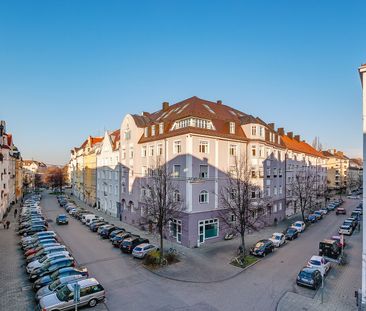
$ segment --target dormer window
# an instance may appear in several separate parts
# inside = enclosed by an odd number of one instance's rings
[[[229,130],[230,134],[235,134],[235,122],[230,122],[229,125]]]
[[[211,120],[202,119],[196,118],[187,118],[185,119],[179,120],[175,122],[172,128],[172,130],[177,129],[189,127],[195,127],[213,130],[215,130]]]
[[[164,123],[160,123],[159,126],[159,134],[163,134],[164,132]]]
[[[264,133],[263,128],[261,125],[259,128],[259,136],[261,137],[265,136],[262,134]]]
[[[145,127],[144,130],[144,137],[148,137],[148,127]]]
[[[154,136],[155,136],[155,125],[152,125],[151,128],[151,135]]]
[[[252,136],[256,136],[257,134],[257,127],[256,126],[252,126],[251,133],[252,131]]]

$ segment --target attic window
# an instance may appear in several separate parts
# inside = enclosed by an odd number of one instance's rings
[[[144,136],[147,137],[148,137],[148,127],[145,127],[144,130]]]
[[[215,112],[206,104],[203,105],[210,113],[215,114]]]
[[[235,134],[235,122],[230,122],[229,125],[229,130],[230,134]]]
[[[159,126],[159,134],[163,134],[164,130],[164,123],[160,123]]]
[[[234,111],[230,110],[229,111],[232,115],[237,116],[237,115]]]
[[[155,136],[155,125],[152,125],[151,128],[151,135],[154,136]]]

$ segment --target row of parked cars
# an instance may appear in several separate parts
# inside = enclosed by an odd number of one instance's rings
[[[297,285],[304,286],[316,290],[322,285],[324,278],[331,268],[331,263],[344,264],[344,255],[343,251],[346,245],[344,234],[348,234],[349,227],[355,228],[356,224],[355,220],[360,218],[354,217],[362,214],[362,203],[352,212],[352,217],[345,220],[339,231],[340,235],[336,235],[324,240],[319,243],[319,250],[318,255],[313,255],[308,262],[306,267],[302,268],[297,277],[296,281]],[[340,206],[344,202],[337,201],[336,204],[332,203],[329,204],[330,210],[334,210],[336,207],[336,215],[344,215],[347,213],[345,208]]]
[[[297,277],[296,283],[301,286],[305,286],[316,289],[321,285],[322,277],[330,270],[330,262],[323,256],[327,255],[336,258],[340,255],[341,251],[345,244],[343,237],[337,236],[332,236],[332,237],[321,242],[319,246],[319,255],[315,255],[311,257],[306,266],[302,268]],[[259,240],[250,250],[250,253],[255,256],[261,256],[263,257],[290,241],[295,239],[306,229],[307,225],[304,221],[296,221],[283,232],[277,232],[273,233],[271,238]],[[308,224],[317,222],[324,218],[329,212],[336,210],[338,216],[338,212],[345,209],[340,207],[343,202],[340,198],[329,203],[327,207],[313,212],[305,217]]]
[[[78,207],[65,196],[59,196],[57,197],[60,207],[63,207],[68,214],[73,216],[90,229],[90,231],[95,232],[103,239],[109,240],[113,246],[120,249],[124,253],[132,254],[133,257],[143,259],[148,253],[158,249],[154,245],[149,243],[149,240],[115,225],[92,213],[88,210]]]
[[[343,223],[340,227],[338,232],[340,233],[338,234],[348,235],[352,235],[355,229],[359,226],[359,222],[361,221],[362,213],[362,203],[360,203],[352,212],[349,218],[345,219]],[[343,214],[346,214],[345,209]]]
[[[97,303],[104,300],[105,296],[105,292],[103,286],[94,278],[90,278],[87,269],[82,267],[78,267],[74,258],[65,245],[62,244],[59,238],[54,231],[47,230],[47,223],[42,213],[40,206],[41,195],[31,195],[24,203],[19,220],[19,228],[24,228],[19,231],[20,232],[26,228],[31,228],[24,232],[20,242],[19,243],[24,255],[26,270],[29,279],[35,292],[36,310],[48,311],[65,310],[71,310],[75,308],[74,296],[76,284],[80,290],[80,298],[76,305],[94,307]],[[43,222],[43,230],[32,230],[37,222]]]

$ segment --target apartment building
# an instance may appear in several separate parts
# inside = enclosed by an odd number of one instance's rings
[[[121,214],[120,203],[121,205],[120,194],[120,164],[119,159],[120,133],[120,129],[110,132],[106,132],[100,146],[99,147],[96,152],[97,160],[97,207],[108,214],[119,218]]]
[[[301,139],[300,135],[294,135],[293,132],[289,132],[285,133],[284,128],[279,128],[278,131],[282,138],[284,144],[286,148],[285,161],[286,196],[286,216],[289,217],[300,212],[298,198],[294,193],[294,189],[297,177],[309,176],[314,181],[313,188],[314,197],[312,197],[311,208],[315,210],[325,205],[325,192],[327,188],[327,158],[320,152]]]
[[[1,220],[12,204],[16,203],[19,193],[17,193],[17,188],[18,188],[16,176],[17,176],[17,167],[16,165],[17,161],[21,161],[20,153],[13,143],[13,138],[11,134],[6,131],[6,121],[0,121],[0,218]]]
[[[362,187],[363,183],[363,163],[362,159],[358,158],[351,158],[349,161],[349,166],[347,174],[347,179],[348,183],[347,186],[347,190],[349,194],[353,191],[357,190]]]
[[[323,155],[327,158],[326,166],[327,164],[327,185],[330,192],[340,192],[338,191],[344,192],[347,187],[348,170],[349,166],[350,159],[341,151],[334,149],[329,149],[328,151],[323,151]]]
[[[193,97],[175,104],[163,103],[161,110],[153,113],[145,112],[141,115],[128,115],[123,119],[120,130],[121,138],[120,154],[121,170],[121,214],[124,221],[136,225],[146,223],[143,198],[146,192],[145,186],[150,172],[158,162],[166,164],[176,181],[178,191],[176,195],[185,205],[178,219],[172,219],[167,237],[186,246],[191,247],[220,240],[227,229],[220,219],[220,189],[227,178],[227,174],[232,170],[237,158],[244,159],[251,170],[252,180],[260,186],[260,193],[253,193],[253,197],[267,197],[270,201],[267,207],[268,211],[265,223],[282,220],[285,216],[285,191],[284,162],[286,149],[279,134],[274,128],[274,124],[267,124],[259,118],[249,115],[221,103],[221,101],[213,102]]]

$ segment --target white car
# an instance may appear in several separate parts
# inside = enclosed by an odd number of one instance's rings
[[[331,266],[330,262],[325,259],[321,256],[315,256],[315,255],[311,257],[312,258],[308,261],[307,266],[310,267],[315,268],[321,272],[322,276],[326,275],[329,270],[330,270]]]
[[[138,258],[143,258],[149,253],[152,251],[156,250],[156,248],[154,245],[147,243],[142,243],[134,248],[132,252],[133,257]]]
[[[328,210],[325,208],[323,208],[318,211],[322,212],[324,215],[328,214]]]
[[[352,225],[350,224],[343,224],[339,229],[338,233],[341,234],[348,235],[352,235],[353,229]]]
[[[303,232],[305,230],[306,226],[304,222],[302,221],[297,221],[290,226],[294,228],[300,233]]]
[[[359,199],[359,196],[355,195],[348,195],[347,198],[350,199]]]
[[[282,233],[274,232],[276,233],[273,233],[271,238],[268,240],[272,241],[275,247],[279,247],[284,244],[286,243],[286,239],[284,234]]]

